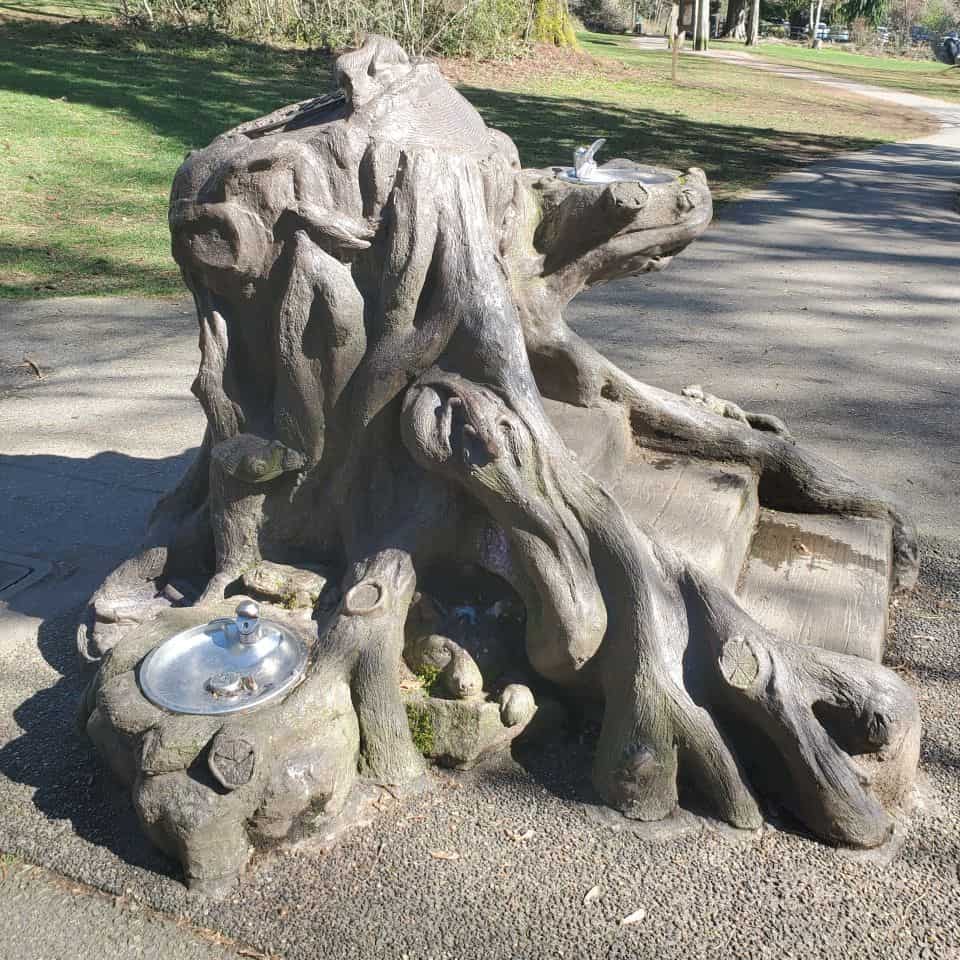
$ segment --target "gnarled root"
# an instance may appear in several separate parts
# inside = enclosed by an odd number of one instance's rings
[[[558,441],[539,408],[511,409],[494,392],[448,374],[430,373],[408,392],[403,436],[419,463],[456,481],[486,507],[507,537],[523,598],[535,615],[528,622],[527,648],[533,663],[544,649],[556,683],[598,685],[605,701],[605,715],[595,757],[594,782],[603,799],[630,817],[652,821],[670,814],[677,802],[679,781],[691,781],[717,816],[739,827],[757,827],[761,815],[745,772],[758,737],[772,745],[785,802],[812,831],[829,840],[862,847],[877,846],[889,833],[892,821],[849,756],[854,753],[885,753],[896,763],[914,763],[918,714],[911,692],[893,673],[873,663],[781,641],[751,619],[728,592],[636,527],[606,491],[556,450]],[[575,597],[582,581],[589,597],[598,586],[605,613],[571,621],[570,593]],[[569,639],[580,656],[559,656],[556,636]],[[564,631],[543,633],[543,624],[564,623]]]

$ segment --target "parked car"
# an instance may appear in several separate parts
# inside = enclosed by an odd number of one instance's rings
[[[939,54],[939,58],[945,62],[956,65],[960,62],[960,36],[956,30],[954,30],[944,36],[941,41]]]
[[[880,45],[884,45],[891,41],[892,37],[892,33],[889,27],[883,26],[879,26],[876,28],[877,40]]]
[[[910,37],[912,42],[917,43],[925,43],[930,41],[931,35],[927,28],[919,25],[915,25],[910,28]]]
[[[830,40],[830,29],[828,24],[821,22],[816,24],[816,32],[815,37],[819,40]],[[810,32],[810,28],[808,27],[806,32],[809,37]]]
[[[850,41],[850,35],[847,27],[842,26],[840,27],[831,27],[829,33],[829,39],[834,42],[840,42],[845,43]]]

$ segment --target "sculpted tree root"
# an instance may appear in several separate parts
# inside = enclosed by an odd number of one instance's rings
[[[77,639],[88,658],[104,657],[80,713],[84,727],[132,790],[149,835],[182,860],[190,883],[217,891],[244,867],[251,841],[287,837],[340,811],[357,783],[414,785],[425,771],[424,755],[465,765],[518,736],[544,707],[533,674],[605,705],[592,778],[603,800],[629,817],[652,821],[669,815],[688,784],[719,819],[749,829],[762,822],[756,783],[775,790],[810,831],[830,841],[869,848],[884,841],[916,767],[919,725],[911,690],[883,666],[772,636],[717,581],[628,518],[608,490],[579,466],[544,413],[541,395],[581,406],[613,401],[626,406],[636,444],[752,466],[765,506],[892,519],[897,583],[909,587],[917,570],[913,528],[886,499],[795,444],[779,420],[745,412],[694,387],[679,397],[635,382],[568,331],[561,310],[578,292],[597,283],[662,267],[709,224],[712,203],[703,172],[658,171],[644,182],[616,179],[641,168],[621,159],[604,166],[614,183],[575,183],[553,171],[523,171],[512,142],[485,124],[428,63],[412,63],[395,44],[373,37],[337,62],[341,96],[320,98],[233,130],[187,158],[174,181],[170,215],[174,254],[197,303],[202,363],[193,388],[208,417],[207,433],[193,469],[155,511],[143,553],[116,571],[93,599]],[[275,610],[312,646],[307,678],[281,703],[223,718],[167,714],[142,697],[136,665],[164,637],[229,610],[223,597],[252,589],[304,611]],[[492,631],[477,642],[478,601],[460,597],[438,618],[444,581],[465,570],[484,574],[500,593],[483,601]],[[311,593],[318,564],[340,587]]]

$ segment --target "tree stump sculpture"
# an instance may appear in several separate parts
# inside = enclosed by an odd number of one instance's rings
[[[201,361],[193,389],[209,421],[197,459],[178,487],[157,505],[143,551],[116,570],[95,595],[77,635],[83,656],[101,662],[80,711],[83,726],[126,783],[151,838],[182,860],[189,883],[215,893],[242,871],[253,839],[288,837],[340,809],[358,781],[402,787],[423,777],[426,757],[464,766],[560,715],[537,681],[605,704],[592,775],[600,799],[629,818],[657,821],[675,810],[682,781],[714,816],[742,829],[762,823],[758,787],[776,789],[795,816],[823,840],[865,848],[883,843],[916,769],[919,732],[916,702],[904,681],[878,663],[778,636],[746,612],[735,593],[736,571],[725,581],[630,517],[601,474],[573,455],[554,425],[582,407],[622,424],[629,449],[733,465],[753,482],[765,509],[874,518],[891,524],[894,584],[909,589],[918,566],[913,528],[887,499],[796,444],[776,418],[753,415],[696,389],[679,396],[634,381],[582,341],[563,322],[564,305],[589,286],[663,267],[708,226],[713,208],[703,171],[660,171],[659,183],[622,182],[629,160],[607,163],[611,183],[574,183],[551,170],[522,170],[513,142],[487,125],[428,62],[413,62],[391,41],[372,38],[337,62],[338,93],[300,103],[235,129],[188,156],[174,180],[170,210],[173,252],[197,304]],[[311,646],[308,675],[282,702],[228,718],[167,713],[144,698],[135,672],[143,657],[168,635],[231,610],[236,593],[256,595]],[[630,471],[629,456],[602,443],[602,453]]]

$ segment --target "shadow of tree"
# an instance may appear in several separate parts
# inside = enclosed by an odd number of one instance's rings
[[[31,692],[13,711],[13,718],[22,733],[0,746],[0,774],[12,782],[32,787],[32,804],[46,821],[67,822],[75,834],[90,843],[104,847],[123,862],[168,877],[180,877],[180,867],[153,847],[143,834],[128,791],[120,787],[94,749],[73,723],[88,676],[82,669],[69,638],[76,616],[71,613],[42,623],[36,643],[42,656],[62,674],[54,684]]]
[[[179,289],[176,269],[166,253],[165,197],[176,166],[186,151],[203,146],[225,129],[330,88],[332,56],[317,51],[288,49],[232,40],[213,32],[204,35],[125,31],[104,22],[0,22],[0,96],[5,90],[21,126],[31,98],[37,98],[37,116],[26,159],[18,158],[14,143],[4,144],[16,174],[35,179],[13,198],[15,234],[0,248],[1,296],[48,296],[53,293],[172,293]],[[573,87],[562,78],[542,84],[530,72],[461,84],[460,89],[490,124],[512,136],[527,167],[567,162],[575,145],[597,135],[609,139],[606,156],[627,156],[674,168],[704,167],[719,202],[786,169],[841,151],[861,150],[877,142],[864,136],[826,135],[812,123],[801,131],[776,129],[778,114],[805,108],[797,90],[766,90],[763,111],[745,111],[733,105],[717,76],[718,65],[694,58],[685,70],[683,83],[674,89],[641,73],[600,73]],[[717,121],[692,118],[676,107],[688,99],[693,104],[718,103]],[[850,100],[837,109],[862,131],[871,105]],[[746,116],[770,117],[770,124],[735,122]],[[76,170],[70,166],[73,151],[80,152]],[[753,78],[739,80],[749,95]]]
[[[92,254],[63,243],[53,242],[46,246],[0,242],[0,277],[9,276],[11,281],[0,281],[0,298],[53,295],[62,293],[61,285],[66,278],[82,281],[84,293],[94,295],[101,291],[113,295],[135,294],[142,292],[145,286],[155,290],[165,287],[173,278],[175,267],[160,268],[146,264],[136,264],[114,256]],[[57,264],[58,283],[38,281],[36,264],[41,264],[46,260]],[[15,273],[26,264],[32,267],[26,279],[19,280]]]
[[[58,856],[55,847],[43,855],[38,848],[51,845],[50,830],[65,822],[78,837],[107,849],[122,862],[168,877],[179,876],[179,867],[155,849],[143,835],[127,790],[121,788],[76,725],[78,706],[91,673],[78,657],[74,638],[82,604],[93,583],[134,549],[159,492],[173,486],[195,454],[196,448],[159,459],[139,458],[108,450],[84,459],[53,455],[0,456],[0,494],[15,508],[0,517],[0,544],[35,555],[47,554],[53,571],[33,586],[0,599],[0,633],[4,654],[14,666],[0,677],[0,700],[13,708],[0,722],[0,780],[29,787],[31,804],[40,815],[39,819],[9,814],[0,819],[0,847],[46,862]],[[16,615],[41,619],[35,640],[17,625]]]
[[[705,170],[716,197],[721,199],[783,171],[834,153],[867,149],[877,142],[858,137],[826,136],[816,132],[787,132],[771,128],[699,122],[678,114],[650,109],[641,110],[585,99],[562,99],[462,85],[461,92],[475,105],[488,124],[504,131],[517,143],[524,166],[544,166],[568,162],[576,146],[591,137],[605,137],[608,142],[604,150],[606,157],[624,156],[679,169],[697,165]]]
[[[315,51],[285,50],[210,34],[208,45],[178,41],[175,35],[123,33],[106,24],[84,22],[61,25],[22,23],[0,25],[0,88],[53,99],[60,97],[122,112],[187,149],[202,146],[228,126],[242,122],[329,87],[332,57]],[[489,122],[514,138],[526,166],[541,166],[565,160],[587,133],[608,137],[610,156],[619,153],[678,168],[697,163],[719,184],[755,182],[773,172],[837,151],[864,149],[877,142],[863,137],[825,136],[818,131],[786,132],[769,127],[701,122],[653,108],[638,109],[584,98],[563,98],[464,85],[460,89]]]
[[[188,44],[174,34],[121,31],[105,23],[80,21],[59,26],[44,22],[0,23],[0,88],[52,99],[65,96],[70,102],[88,104],[121,113],[180,143],[184,149],[204,145],[228,125],[240,123],[329,86],[330,58],[314,51],[281,50],[260,44],[233,41],[215,34]]]

